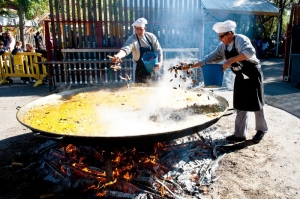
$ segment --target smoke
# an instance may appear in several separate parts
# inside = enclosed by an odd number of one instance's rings
[[[61,84],[58,86],[57,84],[56,87],[55,92],[60,93],[60,92],[69,91],[71,88],[71,84]]]
[[[212,118],[207,117],[205,110],[209,106],[219,105],[219,101],[213,97],[209,98],[205,90],[198,98],[197,92],[189,90],[195,86],[189,78],[185,83],[180,76],[185,76],[184,71],[179,71],[176,79],[174,71],[170,74],[169,68],[183,61],[191,61],[177,58],[164,65],[164,71],[160,81],[154,84],[151,84],[150,92],[141,96],[137,97],[138,101],[132,107],[129,102],[125,100],[124,106],[107,106],[104,104],[97,107],[97,114],[99,120],[104,126],[100,132],[105,136],[122,136],[122,132],[129,136],[155,134],[159,132],[165,132],[176,131],[198,125],[212,119]],[[117,91],[116,93],[121,96],[128,94],[131,95],[139,95],[138,88],[133,86],[132,88],[126,91]],[[196,113],[194,108],[186,108],[194,106],[199,112]]]
[[[178,71],[178,74],[175,74],[175,71],[171,72],[168,70],[174,66],[178,65],[182,62],[187,63],[197,62],[199,60],[198,59],[194,57],[193,53],[184,53],[179,56],[173,59],[169,59],[164,61],[164,65],[160,83],[158,85],[159,88],[168,89],[166,88],[179,89],[191,89],[196,87],[199,88],[205,88],[204,81],[203,82],[204,79],[201,68],[195,69],[191,69],[193,70],[193,74],[189,76],[186,73],[186,71]],[[235,75],[230,69],[227,69],[224,73],[222,87],[219,89],[232,90],[233,90]],[[192,80],[196,80],[196,84],[192,82]],[[224,62],[220,62],[221,65]]]
[[[233,90],[234,84],[235,74],[229,69],[227,69],[224,73],[222,87],[227,90],[231,90],[229,91]]]

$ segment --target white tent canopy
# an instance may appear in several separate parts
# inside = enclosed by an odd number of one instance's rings
[[[266,0],[201,0],[202,4],[202,8],[206,11],[210,12],[223,13],[221,14],[230,13],[241,14],[260,15],[278,16],[280,15],[279,8],[278,8],[268,1]]]
[[[14,15],[10,17],[6,16],[0,16],[0,26],[10,26],[14,27],[15,26],[19,26],[19,21],[20,21],[18,16],[16,15]],[[37,22],[33,20],[25,20],[25,25],[23,26],[30,27],[38,27],[38,22]]]

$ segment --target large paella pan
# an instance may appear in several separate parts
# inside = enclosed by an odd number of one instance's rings
[[[147,139],[173,139],[200,131],[214,124],[221,117],[225,114],[229,106],[227,100],[209,91],[177,89],[136,85],[128,89],[126,86],[120,86],[116,88],[95,87],[84,88],[66,91],[57,94],[53,94],[33,101],[20,108],[17,113],[17,118],[20,123],[28,127],[34,132],[54,138],[96,138],[101,140],[112,139],[138,138]]]

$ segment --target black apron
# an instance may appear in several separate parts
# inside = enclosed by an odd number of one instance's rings
[[[147,83],[151,78],[151,74],[147,71],[145,66],[142,60],[142,57],[144,53],[150,52],[154,52],[152,45],[152,44],[147,37],[145,33],[145,36],[150,45],[149,47],[141,47],[140,41],[137,35],[136,35],[140,48],[139,47],[140,52],[140,56],[138,61],[136,61],[137,66],[136,64],[135,81],[137,83]]]
[[[238,110],[249,111],[257,111],[261,110],[264,104],[264,99],[263,92],[264,94],[263,85],[263,76],[260,65],[252,63],[246,60],[241,61],[233,63],[231,67],[232,72],[236,74],[234,83],[233,104],[234,108]],[[236,56],[239,54],[235,46],[235,40],[232,49],[229,53],[226,45],[225,56],[227,60],[232,57]]]

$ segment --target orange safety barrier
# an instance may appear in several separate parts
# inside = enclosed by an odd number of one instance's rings
[[[6,52],[1,56],[0,57],[0,79],[1,77],[0,85],[1,85],[8,82],[7,77],[31,77],[36,79],[36,84],[35,82],[34,87],[39,86],[37,85],[43,84],[43,78],[47,77],[47,73],[46,66],[43,64],[37,64],[37,62],[46,61],[46,58],[43,58],[41,54],[37,53],[29,52],[22,52],[15,54],[17,55],[12,55],[10,52]]]

